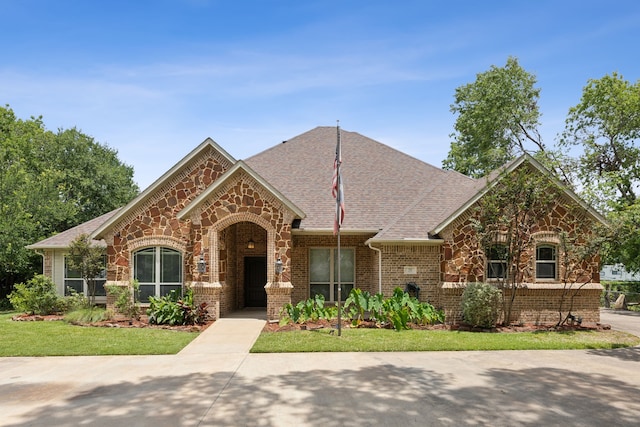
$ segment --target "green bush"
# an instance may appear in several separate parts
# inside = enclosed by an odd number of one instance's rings
[[[304,301],[300,301],[295,305],[289,303],[284,306],[280,312],[281,316],[280,324],[283,325],[289,323],[304,323],[308,321],[313,321],[321,319],[330,320],[337,317],[337,308],[332,306],[325,306],[325,299],[321,294],[317,294],[314,298],[310,298]]]
[[[502,300],[502,293],[498,288],[490,284],[484,283],[469,283],[462,296],[461,304],[462,306],[463,320],[473,327],[491,328],[495,327],[499,318],[500,308]]]
[[[135,296],[139,288],[138,282],[134,280],[131,287],[127,286],[110,285],[106,287],[107,292],[111,295],[115,296],[114,304],[116,311],[130,319],[140,319],[140,308],[135,299]]]
[[[89,300],[83,293],[79,293],[72,288],[68,288],[68,296],[64,297],[64,301],[65,311],[70,312],[78,310],[87,309],[91,308]]]
[[[182,299],[177,291],[173,290],[168,294],[162,297],[149,296],[150,305],[147,314],[149,317],[149,323],[156,324],[167,324],[172,326],[179,325],[186,325],[201,324],[205,323],[208,315],[207,304],[203,303],[196,307],[193,302],[193,291],[189,288]]]
[[[64,299],[55,292],[55,285],[51,279],[43,275],[37,275],[25,283],[15,284],[14,291],[9,294],[9,300],[16,310],[31,314],[46,315],[63,311],[64,309]]]
[[[395,288],[392,298],[384,299],[381,293],[373,295],[360,289],[352,289],[342,308],[344,317],[350,320],[355,327],[365,320],[372,320],[381,325],[391,325],[397,330],[410,329],[410,323],[421,324],[429,324],[440,323],[444,321],[444,313],[440,310],[435,309],[431,304],[422,303],[399,288]],[[323,295],[316,295],[315,298],[299,302],[295,305],[286,303],[281,312],[281,325],[289,323],[303,323],[320,319],[330,320],[337,318],[337,308],[333,306],[325,306],[325,301]]]

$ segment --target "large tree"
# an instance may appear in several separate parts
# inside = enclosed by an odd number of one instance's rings
[[[637,245],[640,240],[640,201],[637,196],[640,189],[640,98],[640,80],[633,85],[616,72],[598,79],[588,80],[579,103],[570,109],[560,143],[561,147],[568,149],[576,146],[580,148],[575,175],[582,190],[583,197],[603,212],[607,213],[612,225],[612,238],[604,257],[605,263],[622,263],[631,271],[640,271],[640,252]]]
[[[577,177],[583,189],[584,194],[593,205],[604,211],[617,210],[633,204],[637,200],[638,185],[640,181],[640,149],[638,145],[640,137],[640,81],[632,85],[619,74],[614,73],[598,79],[589,80],[583,91],[580,102],[569,110],[564,131],[560,140],[560,146],[567,149],[577,146],[581,148],[581,153],[578,159]]]
[[[457,117],[454,127],[453,140],[448,156],[443,163],[444,169],[452,169],[473,177],[480,177],[497,168],[524,152],[545,150],[538,130],[540,114],[538,104],[540,89],[535,87],[536,77],[522,68],[515,57],[509,57],[504,67],[491,66],[489,70],[477,75],[475,82],[458,87],[455,93],[455,100],[450,109]]]
[[[46,130],[41,118],[18,119],[8,106],[0,109],[0,297],[6,295],[14,283],[28,279],[38,270],[40,258],[24,246],[76,225],[123,205],[137,194],[138,188],[133,179],[133,169],[118,159],[117,152],[75,129],[53,132]]]

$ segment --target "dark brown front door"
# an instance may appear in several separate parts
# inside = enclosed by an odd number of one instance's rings
[[[267,261],[266,257],[245,257],[244,262],[245,299],[245,307],[267,307],[267,302],[266,293],[264,287],[267,280]]]

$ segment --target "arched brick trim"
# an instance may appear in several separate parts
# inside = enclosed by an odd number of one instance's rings
[[[151,236],[147,237],[144,237],[132,240],[128,244],[128,249],[131,254],[137,250],[141,248],[148,247],[159,246],[171,248],[180,251],[183,255],[186,251],[186,243],[180,239],[178,239],[168,236]]]
[[[267,277],[273,277],[274,273],[276,238],[276,230],[271,223],[260,216],[247,212],[243,212],[229,215],[214,224],[211,230],[210,237],[210,246],[211,250],[210,255],[210,259],[212,278],[213,282],[219,282],[219,251],[220,247],[219,234],[221,231],[234,224],[241,222],[251,222],[265,229],[267,233]]]
[[[558,233],[550,231],[541,231],[532,234],[532,237],[536,244],[543,244],[545,243],[555,245],[560,245],[560,238]]]

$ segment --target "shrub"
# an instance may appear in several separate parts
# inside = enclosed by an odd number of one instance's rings
[[[43,275],[37,275],[25,283],[15,284],[14,291],[9,294],[9,300],[16,310],[31,314],[46,315],[59,312],[64,309],[64,299],[56,293],[54,283],[50,278]]]
[[[137,280],[133,280],[131,288],[130,286],[124,286],[110,285],[106,287],[108,293],[115,296],[115,300],[114,304],[116,311],[130,319],[140,319],[140,308],[135,299],[135,294],[137,293],[139,286]]]
[[[499,316],[502,299],[502,293],[498,288],[490,284],[484,283],[471,283],[467,285],[462,297],[461,303],[462,307],[463,320],[473,327],[492,328],[496,326]]]
[[[65,311],[70,312],[77,310],[86,309],[91,307],[89,300],[83,293],[79,293],[72,288],[68,288],[68,296],[64,297],[64,301]]]
[[[305,301],[301,301],[294,305],[289,303],[284,306],[281,311],[281,319],[280,324],[283,325],[290,322],[295,323],[304,323],[308,321],[313,321],[321,319],[329,320],[337,317],[337,308],[332,306],[325,306],[325,299],[321,294],[317,294],[314,298],[310,298]]]
[[[207,304],[203,303],[196,307],[193,303],[193,291],[189,288],[182,299],[176,290],[173,290],[168,294],[162,297],[149,296],[150,305],[147,314],[149,317],[149,322],[153,324],[184,325],[201,324],[205,323],[208,315]]]

